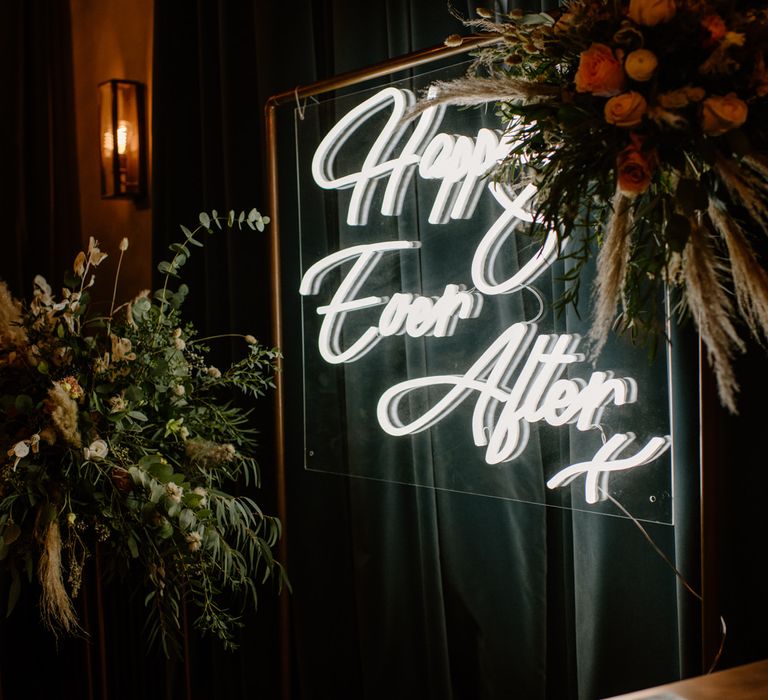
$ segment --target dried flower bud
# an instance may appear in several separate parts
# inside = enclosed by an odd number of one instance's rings
[[[484,19],[489,19],[493,18],[493,12],[486,8],[482,7],[477,7],[476,11],[479,16]]]
[[[188,547],[191,552],[196,552],[201,548],[202,540],[202,536],[197,532],[191,532],[186,536],[186,540],[188,544]]]
[[[124,252],[128,249],[129,245],[129,241],[127,237],[123,237],[119,245],[119,249]]]
[[[85,253],[81,251],[77,255],[73,265],[73,270],[79,277],[83,276],[85,269],[85,265],[86,257]]]
[[[452,34],[447,37],[444,41],[444,45],[448,47],[457,47],[461,45],[463,41],[462,37],[457,34]]]
[[[257,343],[257,339],[253,336],[249,334],[250,335],[245,335],[244,338],[247,343],[251,345],[255,345]]]

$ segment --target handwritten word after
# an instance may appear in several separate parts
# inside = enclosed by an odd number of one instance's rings
[[[469,292],[461,284],[447,283],[441,296],[429,297],[396,291],[390,297],[364,294],[365,284],[384,255],[419,253],[419,241],[387,241],[357,245],[334,252],[311,265],[303,277],[299,291],[303,296],[318,295],[328,272],[351,263],[327,304],[316,308],[323,319],[318,337],[318,350],[325,361],[337,365],[359,360],[383,339],[393,335],[445,337],[452,335],[459,321],[478,317],[485,296],[515,293],[529,285],[555,262],[561,243],[553,230],[548,233],[539,251],[513,275],[499,280],[494,272],[506,241],[519,223],[532,221],[524,206],[536,191],[530,184],[515,191],[487,180],[488,171],[516,145],[489,129],[479,129],[475,137],[437,133],[445,111],[441,106],[423,111],[408,138],[397,150],[409,127],[403,118],[416,99],[410,91],[390,87],[383,89],[347,113],[327,134],[315,151],[311,169],[316,184],[327,190],[352,189],[345,219],[350,226],[367,225],[377,184],[385,182],[379,212],[385,216],[399,216],[412,177],[439,181],[428,222],[441,226],[453,220],[471,218],[484,187],[501,207],[501,214],[483,235],[469,266],[475,291]],[[581,432],[599,428],[605,407],[635,403],[638,389],[633,378],[620,378],[608,371],[593,371],[587,379],[562,377],[568,366],[585,361],[577,350],[581,340],[577,334],[538,334],[535,322],[517,322],[504,330],[463,375],[439,375],[405,380],[384,391],[377,404],[377,419],[383,431],[394,436],[412,435],[435,426],[474,394],[471,434],[474,445],[485,448],[485,462],[492,465],[515,460],[527,446],[531,425],[542,421],[554,426],[572,425]],[[636,436],[630,432],[610,436],[591,460],[567,466],[548,480],[548,488],[560,488],[585,475],[585,501],[593,504],[605,496],[609,474],[646,465],[669,449],[670,437],[653,437],[633,454],[623,455]],[[358,172],[337,174],[335,160],[353,133],[365,129],[373,116],[387,109],[391,112],[382,130],[375,137]],[[404,422],[399,404],[414,391],[445,387],[445,393],[424,412]],[[344,323],[350,313],[382,306],[378,321],[350,339],[343,335]]]

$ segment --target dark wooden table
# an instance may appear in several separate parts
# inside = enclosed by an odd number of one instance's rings
[[[768,700],[768,659],[742,666],[670,684],[605,699],[606,700]]]

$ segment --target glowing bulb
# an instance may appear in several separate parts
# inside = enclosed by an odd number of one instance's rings
[[[129,126],[128,122],[122,121],[118,123],[117,134],[117,144],[118,154],[123,155],[126,153],[129,131]]]
[[[125,121],[119,121],[117,131],[117,149],[119,155],[125,155],[127,149],[131,127],[129,122]],[[104,132],[103,139],[103,147],[104,151],[107,155],[111,155],[114,150],[114,141],[112,129],[108,129]]]

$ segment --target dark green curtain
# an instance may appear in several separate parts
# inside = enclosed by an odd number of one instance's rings
[[[696,647],[695,631],[684,614],[679,638],[676,629],[676,584],[673,575],[631,522],[478,497],[308,472],[302,470],[301,419],[293,410],[288,418],[289,536],[294,698],[537,698],[586,700],[666,681],[697,671],[677,649]],[[262,108],[267,96],[439,43],[462,28],[443,1],[406,0],[369,3],[300,1],[289,6],[257,2],[192,2],[184,5],[158,0],[155,13],[154,136],[153,192],[156,250],[174,240],[179,223],[194,222],[200,209],[247,208],[265,202]],[[206,334],[249,327],[262,337],[269,337],[266,240],[250,233],[215,240],[184,269],[191,290],[189,308]],[[191,664],[193,696],[215,687],[223,697],[245,697],[251,690],[278,697],[275,601],[265,591],[260,612],[247,623],[239,656],[226,658],[194,643]],[[287,406],[300,406],[298,301],[285,293]],[[695,573],[696,555],[668,526],[649,527],[666,553],[685,552]],[[271,488],[268,404],[257,414],[264,431],[264,501]],[[695,533],[695,505],[679,504],[677,533]],[[680,454],[694,495],[696,477],[689,474],[696,446],[691,442]],[[284,232],[295,230],[295,210],[280,208]],[[290,181],[294,155],[290,148],[281,154]],[[299,266],[289,255],[285,262],[292,285]],[[454,9],[471,17],[475,3],[455,3]]]
[[[30,298],[34,276],[41,273],[54,287],[60,286],[64,270],[68,267],[80,245],[79,201],[69,4],[67,0],[14,0],[0,5],[0,87],[4,96],[0,108],[0,160],[2,165],[0,200],[3,217],[0,277],[17,297]],[[58,644],[40,625],[35,586],[27,588],[11,618],[5,619],[8,582],[0,579],[0,698],[43,697],[55,692],[63,698],[89,698],[87,666],[91,660],[88,648],[82,640],[63,640]]]
[[[0,189],[3,217],[3,253],[0,257],[0,279],[4,279],[15,294],[27,296],[31,293],[33,277],[40,273],[54,286],[61,283],[63,271],[70,263],[80,244],[80,231],[70,13],[68,0],[11,0],[0,7],[0,86],[2,90],[0,154],[3,165],[2,185]]]

